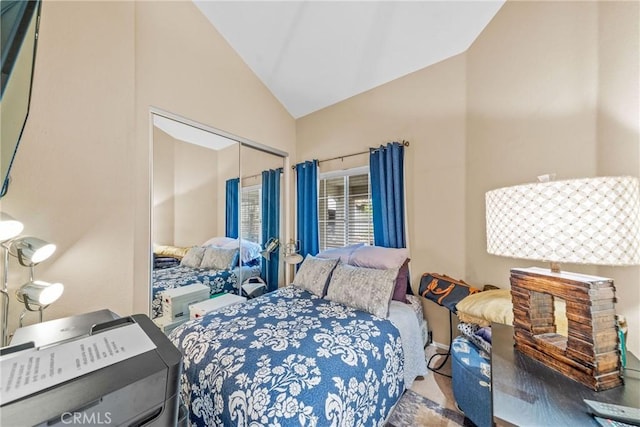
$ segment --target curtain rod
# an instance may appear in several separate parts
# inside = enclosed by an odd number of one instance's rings
[[[344,155],[338,156],[330,158],[319,160],[318,159],[318,163],[330,161],[339,159],[343,159],[349,157],[366,154],[370,153],[373,149],[373,151],[380,149],[378,148],[371,148],[367,151],[365,151]],[[409,147],[410,143],[409,141],[403,140],[402,139],[401,144],[406,147]],[[296,169],[295,165],[291,166],[292,170]]]
[[[260,172],[252,175],[248,175],[241,178],[243,179],[251,179],[259,177],[261,177],[262,173],[263,172]],[[276,170],[281,169],[283,168],[276,168]]]

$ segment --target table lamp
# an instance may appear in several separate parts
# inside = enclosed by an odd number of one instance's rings
[[[592,178],[542,182],[497,189],[486,193],[486,217],[487,251],[491,254],[509,257],[551,262],[551,269],[533,268],[511,268],[511,289],[514,319],[514,339],[516,349],[567,376],[597,391],[616,387],[623,384],[615,312],[615,289],[612,279],[560,271],[559,263],[619,266],[640,265],[640,187],[637,177],[596,177]],[[565,300],[568,332],[567,337],[557,334],[554,309],[554,298]]]
[[[299,253],[299,241],[290,240],[290,242],[285,245],[284,252],[284,257],[285,263],[292,265],[297,265],[305,259]]]

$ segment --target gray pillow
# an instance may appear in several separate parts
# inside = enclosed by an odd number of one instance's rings
[[[209,269],[226,270],[230,269],[236,266],[238,258],[239,249],[227,249],[219,247],[207,247],[205,250],[200,267]]]
[[[388,311],[398,272],[398,268],[384,269],[377,269],[358,267],[340,263],[333,272],[327,291],[326,299],[341,303],[372,314],[385,319],[388,315]]]
[[[197,246],[190,248],[190,249],[182,259],[180,265],[194,268],[198,268],[200,267],[205,250],[205,248]]]
[[[324,296],[329,278],[339,259],[325,259],[317,258],[308,254],[295,276],[293,284],[310,292],[320,297]]]

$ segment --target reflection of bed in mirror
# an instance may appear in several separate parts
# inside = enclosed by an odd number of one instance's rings
[[[240,293],[240,288],[243,282],[250,278],[260,276],[260,245],[247,241],[243,241],[241,246],[239,239],[224,237],[215,237],[205,242],[200,246],[194,246],[190,248],[182,248],[165,245],[154,248],[154,255],[159,255],[163,258],[173,259],[179,264],[169,267],[154,268],[152,275],[152,319],[163,315],[162,308],[161,292],[171,289],[196,284],[201,284],[210,288],[209,295],[213,296],[220,293]]]

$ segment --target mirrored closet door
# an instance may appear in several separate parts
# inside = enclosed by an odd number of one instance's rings
[[[194,284],[201,284],[209,288],[211,297],[220,293],[241,293],[241,284],[249,279],[265,281],[267,290],[274,290],[282,281],[283,273],[280,243],[284,241],[284,204],[283,169],[287,154],[276,149],[158,109],[152,109],[152,175],[151,238],[153,257],[150,288],[150,312],[153,319],[163,315],[160,292]]]

